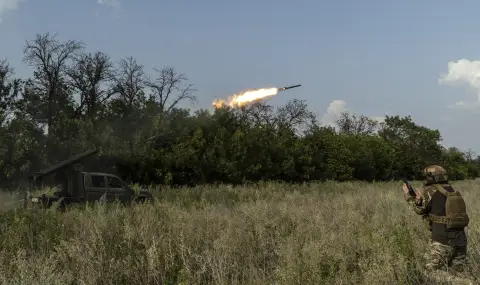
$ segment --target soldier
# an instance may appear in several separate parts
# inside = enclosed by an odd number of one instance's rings
[[[426,177],[423,187],[419,189],[415,189],[416,197],[411,196],[405,183],[403,185],[404,196],[408,204],[412,206],[416,214],[421,215],[428,223],[431,234],[428,251],[425,255],[426,259],[425,269],[428,271],[445,270],[452,270],[457,273],[463,272],[466,261],[467,249],[467,237],[464,229],[468,226],[469,221],[469,217],[466,212],[466,205],[460,193],[454,190],[448,182],[447,171],[442,167],[435,164],[424,169],[424,174]]]

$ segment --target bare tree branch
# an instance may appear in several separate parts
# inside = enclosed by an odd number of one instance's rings
[[[117,66],[111,79],[113,82],[112,89],[112,93],[118,94],[121,100],[124,101],[129,108],[140,103],[144,98],[145,79],[144,66],[140,64],[132,57],[127,57],[119,61]]]
[[[302,100],[295,99],[290,101],[284,106],[277,111],[276,120],[277,125],[289,128],[297,128],[303,125],[310,125],[315,124],[315,115],[309,111],[306,102]]]
[[[246,108],[242,109],[242,110],[246,115],[249,121],[253,122],[258,125],[266,124],[267,125],[271,126],[273,125],[275,120],[273,112],[273,107],[264,102],[259,101],[252,104]]]
[[[86,113],[92,118],[96,115],[98,105],[100,105],[112,96],[113,92],[101,88],[101,83],[112,78],[113,74],[111,59],[105,54],[101,52],[96,52],[95,54],[83,53],[74,59],[74,64],[66,69],[69,83],[73,88],[79,92],[80,98],[79,106],[76,108],[75,112],[78,116],[86,106]]]
[[[354,114],[350,114],[347,112],[343,112],[340,116],[336,123],[339,128],[340,133],[351,134],[373,134],[377,129],[379,125],[377,121],[362,115],[358,119]]]
[[[155,68],[154,70],[158,76],[153,80],[149,79],[146,84],[152,92],[151,97],[159,104],[161,112],[169,112],[179,104],[182,101],[186,100],[192,102],[196,102],[197,98],[192,94],[195,90],[192,84],[188,84],[184,85],[183,83],[188,80],[183,73],[178,73],[173,67],[165,67],[160,70]],[[167,105],[170,98],[174,101],[171,104]]]
[[[70,40],[61,43],[56,39],[56,35],[50,35],[50,33],[44,34],[37,34],[35,40],[31,41],[27,41],[24,50],[24,56],[23,61],[36,68],[35,74],[47,97],[48,105],[48,112],[47,116],[49,129],[51,130],[56,116],[57,103],[59,94],[59,88],[61,85],[61,78],[67,66],[67,61],[76,55],[84,46],[82,42]]]

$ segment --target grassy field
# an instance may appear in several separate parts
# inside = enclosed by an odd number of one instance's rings
[[[94,205],[60,214],[53,211],[17,210],[2,211],[0,218],[0,284],[276,284],[425,284],[420,269],[423,254],[428,238],[427,228],[405,203],[399,183],[332,183],[293,186],[273,183],[257,186],[248,186],[233,188],[228,186],[206,187],[178,190],[163,190],[155,193],[159,201],[152,205],[138,205],[128,208],[117,205]],[[480,213],[480,181],[465,181],[453,184],[466,197],[471,223],[468,231],[470,264],[467,275],[480,277],[480,224],[477,218]]]

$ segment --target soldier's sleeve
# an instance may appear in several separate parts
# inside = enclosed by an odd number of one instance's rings
[[[415,213],[424,217],[428,216],[430,200],[429,197],[431,196],[427,195],[423,195],[425,191],[421,191],[424,189],[418,189],[416,190],[420,192],[420,199],[418,200],[413,196],[408,193],[404,195],[407,202],[413,209]]]

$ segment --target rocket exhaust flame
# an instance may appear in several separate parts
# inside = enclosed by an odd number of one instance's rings
[[[231,107],[240,107],[252,102],[266,98],[274,96],[279,92],[278,88],[262,88],[258,89],[248,90],[242,93],[235,94],[230,97],[226,100],[221,99],[217,99],[212,103],[214,107],[219,108],[225,105]]]
[[[292,86],[278,88],[265,88],[248,90],[244,92],[232,95],[227,100],[221,99],[217,99],[212,102],[212,105],[216,108],[220,108],[224,106],[235,107],[241,107],[250,103],[253,102],[274,96],[278,94],[278,92],[301,86],[302,85],[296,85]]]

